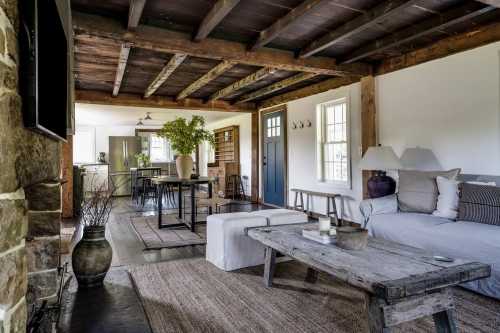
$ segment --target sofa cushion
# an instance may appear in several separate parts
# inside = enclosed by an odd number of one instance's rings
[[[479,185],[464,183],[461,187],[459,207],[459,220],[474,222],[500,226],[500,187],[496,187],[484,185]]]
[[[399,183],[398,200],[400,212],[411,212],[431,214],[436,208],[438,194],[438,190],[436,182],[436,177],[440,176],[449,179],[456,179],[461,169],[453,169],[448,171],[434,171],[430,172],[424,171],[400,170],[399,173]]]
[[[459,196],[459,186],[460,182],[455,180],[451,180],[444,177],[438,176],[436,179],[439,194],[438,196],[436,209],[433,213],[433,215],[454,220],[456,219],[458,214]]]

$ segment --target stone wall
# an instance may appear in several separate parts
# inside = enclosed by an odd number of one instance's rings
[[[57,268],[59,264],[59,236],[61,212],[61,199],[59,178],[60,166],[60,143],[23,128],[21,108],[22,101],[18,93],[18,51],[17,34],[19,22],[17,0],[0,0],[0,192],[0,332],[26,332],[27,309],[36,302],[43,299],[54,300],[57,289]]]

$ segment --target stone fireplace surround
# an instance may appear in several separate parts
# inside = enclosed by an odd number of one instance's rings
[[[18,0],[0,0],[0,269],[0,332],[25,332],[28,313],[33,304],[39,304],[43,299],[52,302],[57,300],[60,241],[61,198],[60,167],[61,144],[37,133],[27,130],[23,127],[21,109],[22,101],[18,93],[18,50],[17,35],[19,23],[18,12]]]

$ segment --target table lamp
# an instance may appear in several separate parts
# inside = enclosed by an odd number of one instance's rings
[[[394,152],[392,148],[387,146],[377,146],[375,147],[369,147],[365,153],[360,163],[360,169],[365,170],[376,171],[375,175],[370,178],[367,183],[367,187],[370,198],[376,198],[394,194],[396,189],[396,183],[394,179],[386,175],[386,170],[397,170],[402,168],[401,162]]]
[[[407,148],[403,153],[400,159],[403,169],[409,170],[432,171],[439,171],[443,169],[432,150],[430,149],[418,147],[414,147],[410,148]]]

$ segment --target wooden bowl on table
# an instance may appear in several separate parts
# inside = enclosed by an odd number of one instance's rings
[[[348,250],[362,250],[367,247],[368,237],[368,230],[358,227],[346,226],[336,227],[336,245],[341,248]]]

